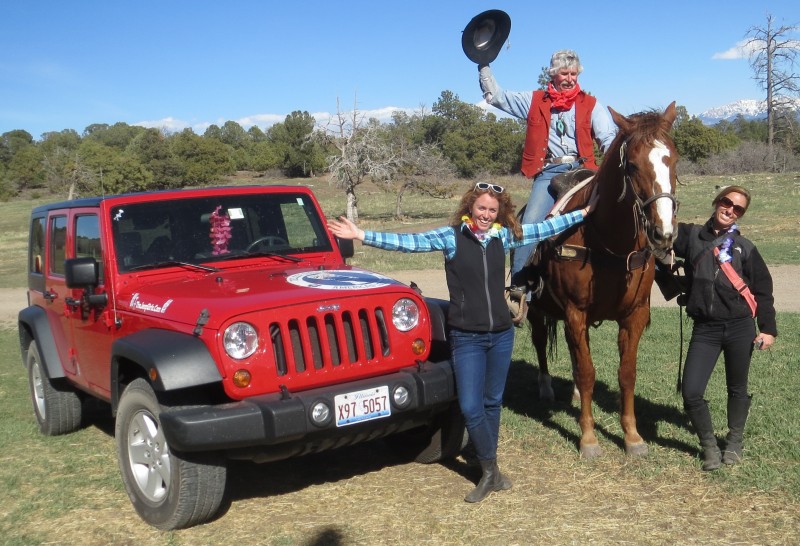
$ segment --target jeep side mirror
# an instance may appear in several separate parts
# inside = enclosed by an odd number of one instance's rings
[[[336,238],[336,242],[344,259],[351,258],[354,256],[354,244],[352,239],[342,239]]]
[[[99,264],[93,257],[85,257],[83,258],[75,258],[65,260],[65,279],[67,287],[75,289],[96,287],[99,282]]]

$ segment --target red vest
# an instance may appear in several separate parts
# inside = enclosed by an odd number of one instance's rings
[[[534,92],[527,120],[527,133],[522,156],[521,171],[527,177],[532,177],[539,173],[543,168],[548,149],[548,138],[550,126],[550,108],[551,100],[544,91],[538,90]],[[578,96],[575,103],[576,115],[576,137],[579,156],[586,159],[584,165],[588,168],[596,170],[597,166],[594,158],[593,135],[591,121],[591,115],[596,102],[596,98],[581,91]]]

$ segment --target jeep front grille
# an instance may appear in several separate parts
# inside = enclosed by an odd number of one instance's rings
[[[385,314],[381,308],[352,310],[348,310],[308,316],[303,318],[292,317],[270,323],[268,328],[278,376],[360,363],[367,364],[382,356],[387,357],[391,352]]]

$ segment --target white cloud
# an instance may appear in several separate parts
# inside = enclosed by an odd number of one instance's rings
[[[190,126],[190,124],[184,121],[172,117],[169,117],[158,120],[134,122],[133,125],[149,128],[153,128],[164,129],[171,132],[180,131]]]
[[[751,40],[748,39],[740,41],[733,47],[725,51],[712,54],[712,60],[727,60],[748,59],[757,51],[761,50],[764,46],[764,42],[759,40]]]
[[[221,126],[227,121],[220,118],[216,120],[192,123],[173,117],[167,117],[157,120],[144,120],[132,124],[148,128],[156,128],[172,132],[178,132],[190,127],[196,134],[202,135],[208,127],[214,124]],[[277,123],[283,123],[288,114],[278,114],[262,113],[243,117],[234,121],[246,130],[255,125],[264,130]],[[382,108],[358,111],[359,118],[365,122],[373,117],[383,123],[391,122],[393,112],[401,111],[411,115],[418,113],[418,109],[387,106]],[[318,126],[323,127],[333,122],[336,116],[329,112],[315,112],[309,114],[315,119]],[[348,119],[352,118],[352,111],[341,112]]]

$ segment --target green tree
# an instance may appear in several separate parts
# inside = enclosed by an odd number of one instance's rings
[[[170,138],[171,148],[176,157],[183,163],[185,170],[185,182],[200,185],[219,180],[224,175],[234,174],[235,170],[235,164],[232,157],[232,150],[229,146],[215,139],[205,139],[195,134],[192,130],[188,128]]]
[[[45,179],[45,174],[42,163],[43,155],[41,151],[36,145],[31,144],[18,149],[7,165],[5,177],[14,184],[18,190],[39,188],[44,187]]]
[[[315,138],[314,131],[317,121],[306,111],[293,111],[283,122],[273,125],[268,132],[269,137],[282,155],[281,168],[285,175],[291,177],[304,177],[313,176],[315,172],[321,172],[326,166],[324,151],[319,139]]]
[[[673,129],[673,139],[680,156],[693,162],[697,162],[727,149],[734,147],[739,140],[733,135],[726,135],[712,127],[705,126],[699,118],[694,117],[674,124]]]
[[[138,134],[146,130],[144,127],[135,126],[131,126],[123,122],[118,122],[111,126],[103,124],[98,124],[87,127],[84,138],[93,139],[107,146],[123,151]]]
[[[22,148],[33,144],[33,138],[29,132],[22,130],[13,130],[0,135],[0,163],[7,164],[16,153]]]
[[[152,175],[152,189],[167,189],[181,186],[185,172],[185,166],[173,152],[167,137],[159,130],[152,127],[139,133],[130,143],[124,152],[139,161]]]

